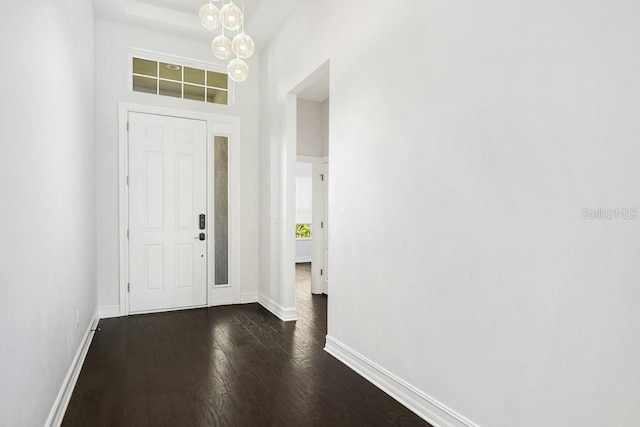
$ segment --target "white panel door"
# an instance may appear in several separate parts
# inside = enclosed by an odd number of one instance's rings
[[[328,216],[328,178],[328,161],[323,161],[323,182],[324,211],[323,234],[324,241],[323,244],[324,248],[323,252],[322,291],[323,293],[328,295],[329,280],[328,269],[328,255],[329,239]]]
[[[206,140],[207,126],[205,121],[131,112],[128,116],[129,128],[129,276],[130,287],[129,312],[134,313],[201,306],[207,303],[206,285],[207,265],[206,241],[198,239],[206,230],[199,230],[199,214],[206,214],[206,190]]]

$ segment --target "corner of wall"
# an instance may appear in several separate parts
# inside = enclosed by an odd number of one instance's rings
[[[287,308],[283,307],[263,294],[261,292],[258,297],[258,301],[262,306],[268,310],[273,314],[280,319],[284,321],[296,321],[298,317],[296,308],[294,307]]]
[[[112,305],[110,306],[103,306],[99,307],[98,314],[99,312],[99,318],[102,319],[120,317],[121,315],[120,309],[120,305]]]
[[[66,375],[55,400],[45,424],[46,427],[57,427],[61,425],[72,394],[79,376],[85,359],[100,318],[98,309],[97,309],[92,318]]]

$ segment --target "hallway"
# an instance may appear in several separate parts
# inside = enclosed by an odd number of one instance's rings
[[[310,294],[303,266],[299,271],[297,307],[299,312],[299,321],[284,323],[257,304],[226,306],[101,320],[63,422],[63,426],[146,426],[368,426],[425,426],[429,425],[323,350],[326,332],[327,296]]]

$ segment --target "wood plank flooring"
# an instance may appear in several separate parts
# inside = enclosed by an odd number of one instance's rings
[[[300,265],[298,269],[297,300],[298,322],[282,322],[258,304],[217,307],[101,320],[64,418],[63,426],[403,426],[430,426],[421,419],[324,351],[327,297],[310,295],[308,265]]]

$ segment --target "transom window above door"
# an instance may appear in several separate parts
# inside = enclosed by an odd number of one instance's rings
[[[228,75],[224,73],[162,61],[142,58],[133,56],[132,61],[132,90],[134,91],[211,103],[228,105]]]

